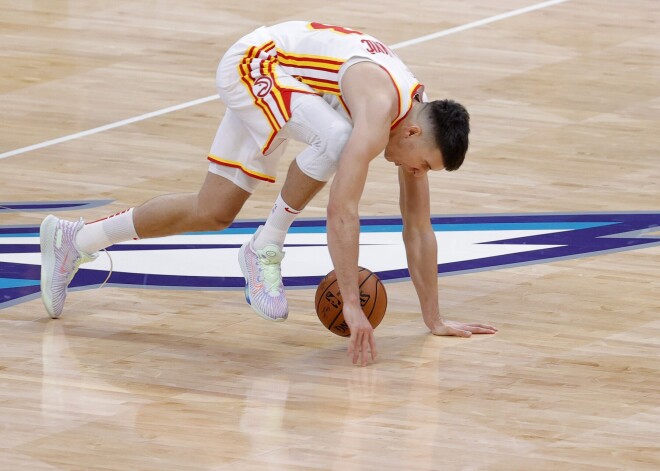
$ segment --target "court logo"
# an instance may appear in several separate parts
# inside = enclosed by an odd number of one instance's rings
[[[627,213],[540,214],[518,215],[433,216],[431,220],[438,243],[437,271],[439,276],[445,276],[624,251],[660,246],[660,212]],[[107,249],[113,261],[113,270],[107,282],[108,286],[206,290],[241,290],[245,285],[237,259],[239,247],[249,239],[263,221],[237,221],[222,232],[191,233],[162,238],[126,242]],[[39,297],[40,260],[38,226],[0,226],[0,309]],[[314,287],[333,268],[327,247],[325,219],[298,219],[287,236],[282,267],[285,286],[289,289]],[[361,219],[360,250],[360,265],[369,267],[385,282],[395,282],[409,279],[405,250],[401,234],[403,222],[397,216]],[[82,266],[70,286],[71,290],[99,287],[108,277],[111,262],[102,254],[94,261]],[[13,210],[47,212],[97,206],[108,202],[89,201],[85,202],[0,203],[0,213]]]

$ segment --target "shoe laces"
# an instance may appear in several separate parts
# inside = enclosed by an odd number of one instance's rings
[[[89,254],[78,249],[75,243],[75,239],[76,235],[84,226],[84,222],[81,217],[79,220],[75,222],[75,229],[73,233],[72,238],[70,242],[72,251],[75,251],[76,255],[73,261],[71,272],[68,277],[68,282],[70,282],[73,277],[77,272],[81,264],[88,263],[94,261],[98,256],[98,254]],[[112,260],[110,260],[111,265],[112,267]]]
[[[96,254],[88,254],[83,252],[77,251],[77,255],[75,258],[69,274],[67,277],[67,284],[70,283],[73,278],[78,271],[81,264],[88,263],[95,260],[99,256]],[[112,260],[110,260],[111,266],[112,264]]]
[[[272,247],[267,247],[260,250],[254,250],[257,256],[259,269],[259,281],[263,281],[267,292],[272,295],[278,295],[282,293],[281,285],[282,281],[281,276],[281,261],[283,257],[283,253],[279,249],[275,249]]]

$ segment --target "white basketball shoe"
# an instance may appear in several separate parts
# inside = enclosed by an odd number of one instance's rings
[[[256,313],[265,319],[273,321],[284,321],[288,316],[288,306],[281,274],[281,262],[285,254],[277,245],[269,245],[260,250],[253,247],[253,242],[261,228],[260,226],[254,236],[239,249],[239,263],[246,282],[245,293],[246,300]]]
[[[76,233],[84,226],[83,220],[72,222],[60,219],[50,214],[43,221],[40,228],[41,264],[41,298],[50,317],[54,319],[59,317],[62,312],[67,293],[67,287],[81,264],[97,259],[97,254],[88,254],[78,250],[75,244]]]

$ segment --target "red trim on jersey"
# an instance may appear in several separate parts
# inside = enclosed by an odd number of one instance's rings
[[[347,105],[344,100],[342,95],[339,95],[338,97],[342,105],[346,111],[350,118],[351,117],[352,119],[351,113]]]
[[[312,22],[308,24],[308,28],[316,30],[330,30],[337,33],[346,34],[355,34],[360,35],[364,34],[359,31],[344,27],[335,25],[331,25],[317,22]]]
[[[312,88],[313,89],[320,92],[327,92],[332,94],[339,95],[341,91],[336,88],[327,87],[312,83],[310,81],[306,80],[302,80],[302,82],[306,84]]]
[[[252,95],[255,105],[262,109],[271,127],[275,133],[280,129],[279,124],[274,114],[267,103],[266,103],[254,94],[253,89],[253,85],[254,81],[251,76],[251,72],[250,63],[254,60],[256,60],[261,53],[275,47],[275,43],[271,41],[258,48],[251,46],[239,65],[239,73],[250,94]],[[275,137],[272,135],[270,141]],[[259,65],[262,66],[263,62]]]
[[[334,69],[325,68],[314,66],[300,65],[296,65],[284,62],[285,63],[280,63],[280,65],[286,68],[291,68],[309,70],[316,70],[322,72],[330,73],[334,74],[338,74],[338,70]]]
[[[282,97],[282,89],[277,82],[273,68],[276,60],[275,55],[264,59],[260,59],[261,53],[270,51],[276,47],[275,43],[271,40],[258,48],[250,47],[239,65],[239,73],[249,92],[253,98],[254,104],[260,108],[264,114],[272,130],[270,135],[261,151],[265,155],[268,151],[274,140],[276,135],[290,117],[290,108],[287,104],[287,100]],[[255,81],[251,75],[252,71],[250,64],[255,60],[260,60],[259,69],[261,75],[269,77],[273,83],[269,94],[273,98],[284,123],[280,123],[269,103],[255,94],[253,88]],[[255,175],[255,178],[261,178]]]
[[[411,110],[413,105],[414,98],[420,88],[424,88],[421,84],[417,84],[413,89],[411,93],[411,104],[409,108],[403,116],[395,121],[395,122],[391,127],[391,129],[394,129],[401,122],[407,117]]]
[[[332,86],[339,87],[337,80],[327,79],[314,77],[309,75],[298,75],[295,77],[310,80],[327,84]]]
[[[270,62],[267,68],[267,73],[265,74],[273,80],[273,84],[271,89],[270,94],[273,98],[277,106],[280,113],[285,121],[286,122],[290,117],[290,108],[287,106],[282,97],[284,89],[280,87],[276,79],[276,74],[273,66],[273,62]],[[282,102],[279,100],[282,99]],[[278,125],[280,124],[278,121]]]
[[[417,91],[421,88],[423,87],[421,83],[418,83],[410,94],[410,107],[406,113],[394,122],[391,129],[393,129],[398,126],[400,122],[404,120],[409,113],[410,115],[410,110],[412,110],[413,102],[415,99],[415,95],[417,95]]]
[[[318,56],[300,55],[294,53],[288,52],[278,49],[277,52],[277,56],[289,61],[313,62],[315,63],[326,64],[336,66],[333,70],[337,70],[344,64],[345,60],[327,58]]]
[[[284,101],[284,106],[285,106],[288,113],[289,118],[290,120],[291,114],[291,102],[292,90],[283,88],[281,92],[283,103]]]
[[[279,130],[277,131],[273,130],[267,141],[261,151],[263,155],[267,154],[270,147],[273,143],[276,136]]]

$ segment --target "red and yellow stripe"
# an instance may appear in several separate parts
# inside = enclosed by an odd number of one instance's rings
[[[272,98],[282,119],[278,119],[269,102],[265,100],[266,97],[258,97],[253,90],[256,80],[252,76],[252,72],[251,65],[254,60],[258,60],[263,53],[267,53],[271,51],[275,48],[275,44],[272,40],[259,47],[250,47],[242,60],[238,66],[239,75],[250,94],[253,98],[255,105],[261,109],[271,127],[272,131],[261,151],[266,154],[277,133],[291,117],[290,104],[290,92],[279,85],[275,68],[277,64],[277,60],[276,56],[272,56],[266,59],[263,59],[259,65],[259,71],[261,75],[272,79],[273,85],[268,95]]]
[[[291,118],[290,103],[290,95],[286,94],[287,90],[278,83],[276,70],[277,62],[275,56],[267,61],[262,65],[265,71],[264,75],[270,77],[273,81],[273,86],[270,93],[273,97],[280,113],[286,122]],[[284,123],[280,124],[283,126]]]
[[[307,25],[307,29],[314,30],[329,30],[335,33],[342,34],[353,34],[360,35],[364,34],[359,31],[337,25],[333,25],[316,22],[312,22]]]
[[[310,69],[323,71],[333,73],[338,73],[345,60],[343,59],[323,56],[319,56],[303,54],[298,54],[277,49],[277,55],[278,61],[281,65],[286,66],[304,69]]]
[[[410,95],[410,104],[408,108],[405,113],[401,116],[391,125],[391,129],[395,128],[398,124],[406,118],[413,106],[414,97],[417,92],[422,86],[421,84],[417,83],[411,87],[409,97]],[[401,107],[401,101],[400,104]],[[398,91],[398,86],[397,89]]]
[[[221,165],[239,169],[249,176],[260,180],[275,183],[275,177],[252,170],[245,167],[242,163],[235,161],[224,159],[211,154],[209,154],[207,158],[212,162]]]
[[[255,96],[253,92],[254,80],[251,76],[251,72],[250,63],[254,60],[263,52],[267,52],[275,47],[275,43],[271,41],[258,48],[254,46],[250,47],[242,60],[238,65],[239,75],[244,83],[249,93],[253,96],[255,104],[264,112],[270,124],[274,129],[278,124],[269,108],[263,104],[259,97]]]
[[[339,85],[337,81],[318,78],[300,75],[296,75],[295,78],[308,85],[315,90],[319,92],[332,94],[336,95],[340,95],[341,91]]]

